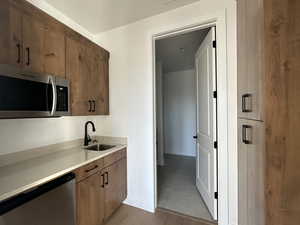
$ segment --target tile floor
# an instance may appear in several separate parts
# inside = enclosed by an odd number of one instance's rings
[[[126,205],[122,205],[119,210],[116,211],[108,220],[104,225],[217,225],[214,223],[199,220],[195,220],[194,218],[185,217],[171,213],[162,211],[158,211],[154,213],[150,213],[143,210],[139,209]]]
[[[196,165],[195,158],[191,157],[172,155],[165,155],[165,166],[158,166],[158,207],[174,211],[182,214],[199,218],[207,220],[212,221],[211,216],[206,207],[196,187],[195,182]]]

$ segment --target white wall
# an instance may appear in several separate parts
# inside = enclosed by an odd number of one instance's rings
[[[153,80],[152,36],[167,31],[196,24],[211,15],[221,11],[226,13],[227,32],[226,33],[228,73],[229,78],[228,89],[230,90],[228,99],[229,111],[228,124],[230,124],[230,140],[228,140],[229,158],[229,171],[230,177],[228,190],[230,190],[229,199],[230,204],[227,210],[229,219],[229,224],[233,225],[237,225],[237,162],[236,153],[237,149],[236,142],[237,142],[236,131],[237,124],[236,119],[237,115],[236,102],[237,97],[236,78],[236,0],[201,0],[196,3],[180,8],[146,19],[100,34],[96,38],[99,44],[103,46],[111,52],[110,65],[110,94],[111,98],[112,116],[105,122],[106,128],[112,128],[108,132],[116,135],[123,134],[128,136],[128,196],[127,203],[150,211],[154,211],[155,205],[154,195],[155,191],[154,145],[153,114],[154,105]]]
[[[193,137],[196,133],[196,87],[195,70],[186,70],[184,71],[172,72],[163,75],[163,87],[164,109],[164,121],[165,153],[188,156],[196,156],[196,143]]]

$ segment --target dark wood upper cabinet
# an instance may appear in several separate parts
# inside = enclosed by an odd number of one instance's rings
[[[109,113],[109,81],[108,77],[109,71],[108,58],[104,58],[99,49],[91,48],[89,50],[89,55],[91,66],[91,71],[89,79],[90,79],[89,95],[91,100],[93,101],[93,108],[92,113],[96,114],[97,115],[108,115]]]
[[[109,115],[109,52],[84,37],[48,15],[24,0],[2,0],[0,6],[0,45],[1,49],[0,56],[0,64],[5,64],[17,66],[24,71],[29,72],[54,75],[67,78],[70,82],[71,104],[71,111],[73,116],[100,115]]]
[[[73,116],[83,116],[88,114],[91,110],[91,105],[88,101],[89,97],[88,92],[88,85],[89,81],[88,78],[89,72],[87,67],[86,58],[86,52],[83,45],[80,42],[70,38],[67,38],[66,45],[66,75],[68,80],[70,80],[71,90],[71,108]]]
[[[61,32],[48,27],[44,30],[46,31],[44,46],[44,58],[45,68],[44,66],[45,73],[49,74],[53,74],[57,76],[64,77],[62,78],[66,77],[66,41],[64,33]]]
[[[66,71],[67,77],[71,82],[72,89],[71,98],[72,116],[97,115],[108,115],[109,111],[108,74],[108,58],[103,58],[100,52],[102,51],[92,45],[88,45],[80,41],[71,38],[67,38],[66,45]]]
[[[41,73],[45,72],[44,71],[44,54],[45,28],[44,24],[40,21],[31,16],[32,15],[23,14],[23,57],[24,55],[23,69],[26,71]]]
[[[1,49],[0,54],[0,64],[8,64],[21,67],[22,65],[22,12],[18,8],[13,5],[9,4],[9,0],[2,0],[0,6],[0,45]]]

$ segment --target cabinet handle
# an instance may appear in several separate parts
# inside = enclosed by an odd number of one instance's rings
[[[248,138],[248,132],[246,131],[251,130],[252,132],[252,126],[248,125],[243,125],[242,128],[242,142],[245,144],[252,144],[252,142],[251,138]]]
[[[95,100],[91,101],[93,102],[93,111],[91,112],[96,112],[96,101]]]
[[[247,108],[247,106],[246,102],[247,98],[251,100],[252,97],[252,94],[246,94],[242,95],[242,112],[246,112],[247,113],[252,112],[252,101],[251,101],[250,108]]]
[[[26,65],[29,66],[30,64],[30,48],[28,47],[26,48],[27,56],[27,61]]]
[[[21,62],[21,45],[19,44],[16,45],[18,51],[18,55],[17,62],[19,65]]]
[[[87,101],[89,102],[89,108],[88,112],[92,112],[92,101],[91,100]]]
[[[110,184],[109,183],[108,172],[105,172],[106,178],[105,186],[106,185]]]
[[[103,187],[104,189],[105,185],[105,181],[104,174],[101,175],[102,179],[102,183],[101,187]]]
[[[98,165],[95,165],[93,168],[87,169],[84,171],[87,173],[94,170],[98,168]]]

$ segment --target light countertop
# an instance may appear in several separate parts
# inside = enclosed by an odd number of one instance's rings
[[[11,164],[0,167],[0,201],[4,200],[48,182],[72,171],[89,163],[104,157],[112,153],[125,148],[127,144],[118,144],[113,148],[106,151],[97,152],[95,151],[88,151],[79,146],[77,147],[65,148],[61,150],[55,150],[44,155],[40,155],[37,157],[28,157],[28,159],[19,161]]]

